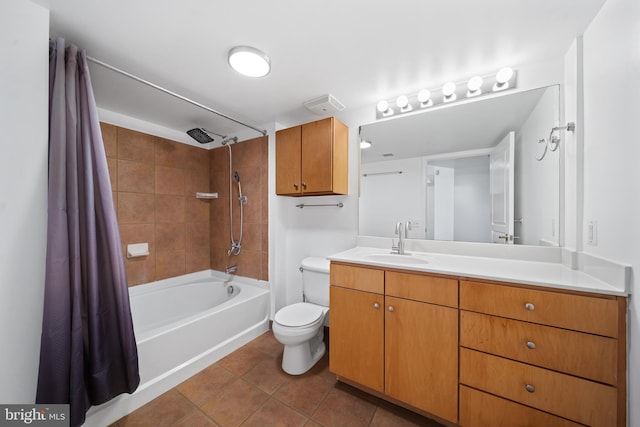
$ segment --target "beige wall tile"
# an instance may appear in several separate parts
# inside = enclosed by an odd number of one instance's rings
[[[161,138],[158,138],[156,146],[155,160],[157,165],[180,168],[185,168],[188,146],[182,143],[177,142]]]
[[[176,251],[178,250],[185,251],[185,228],[184,223],[157,223],[155,227],[156,229],[156,243],[159,251]]]
[[[159,280],[171,277],[182,275],[186,273],[185,258],[185,252],[183,248],[182,250],[172,250],[166,251],[158,250],[156,256],[156,280]]]
[[[118,160],[117,167],[117,172],[118,176],[117,185],[118,191],[138,193],[154,193],[154,170],[153,165],[144,163],[125,160]]]
[[[184,169],[161,166],[156,166],[156,185],[155,190],[156,194],[164,194],[185,195],[185,173]]]
[[[118,219],[120,224],[135,223],[155,223],[155,194],[133,193],[128,193],[120,191],[118,193]]]
[[[150,164],[154,164],[155,150],[155,145],[156,137],[151,135],[119,127],[117,129],[118,151],[117,157],[120,159],[136,161]]]
[[[173,223],[185,221],[185,196],[163,195],[156,195],[156,220],[158,223],[165,222],[171,222]]]
[[[113,125],[105,123],[100,123],[101,130],[104,147],[106,156],[114,158],[117,157],[117,127]]]
[[[110,181],[111,188],[114,192],[118,190],[117,185],[117,177],[118,179],[117,170],[117,162],[118,162],[116,158],[107,157],[107,163]]]

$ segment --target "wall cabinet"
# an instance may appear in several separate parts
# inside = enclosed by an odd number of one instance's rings
[[[276,132],[276,194],[288,196],[348,194],[348,128],[334,117],[325,119],[281,130]]]
[[[458,402],[458,313],[457,306],[458,280],[379,269],[360,267],[331,263],[331,293],[330,370],[341,378],[349,380],[392,399],[451,422],[457,422]]]

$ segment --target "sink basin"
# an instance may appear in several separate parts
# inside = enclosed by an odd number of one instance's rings
[[[368,254],[363,256],[363,259],[375,262],[388,263],[403,265],[421,265],[428,264],[429,260],[410,254],[401,255],[397,254]]]

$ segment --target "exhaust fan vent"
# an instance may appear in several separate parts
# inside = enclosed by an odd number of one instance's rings
[[[331,114],[342,111],[346,107],[331,94],[327,94],[317,98],[304,102],[304,106],[308,109],[316,114],[320,115],[324,115]]]

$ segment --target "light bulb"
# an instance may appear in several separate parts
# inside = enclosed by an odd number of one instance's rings
[[[389,110],[389,105],[387,101],[386,100],[382,100],[377,103],[377,109],[380,113],[384,113]]]
[[[419,91],[417,96],[419,101],[423,104],[429,101],[431,95],[429,90],[425,89]]]
[[[514,73],[512,68],[508,67],[504,67],[497,72],[496,76],[496,80],[499,85],[502,85],[506,83],[512,78],[513,74]]]
[[[408,97],[405,95],[400,95],[396,100],[396,104],[399,108],[404,109],[408,104]]]
[[[456,86],[454,82],[448,82],[444,84],[442,88],[442,92],[445,97],[450,97],[455,94]]]
[[[467,85],[468,87],[469,92],[473,93],[478,91],[481,89],[483,81],[482,77],[478,76],[474,76],[469,80]]]

